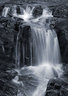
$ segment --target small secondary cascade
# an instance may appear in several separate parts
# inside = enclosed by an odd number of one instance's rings
[[[4,7],[2,14],[3,17],[7,17],[8,13],[10,9],[9,7]]]
[[[59,47],[58,40],[55,30],[51,29],[50,28],[50,20],[53,16],[52,17],[52,12],[50,12],[48,8],[43,8],[43,12],[42,15],[37,17],[38,18],[33,17],[32,13],[34,8],[33,6],[32,10],[28,5],[26,8],[27,9],[21,8],[21,12],[23,9],[23,14],[20,14],[22,15],[16,13],[16,6],[14,6],[13,13],[13,17],[15,17],[20,18],[24,20],[24,22],[28,23],[31,28],[32,32],[31,31],[31,36],[32,42],[30,42],[31,58],[31,62],[32,62],[30,66],[26,67],[25,66],[21,68],[20,67],[20,50],[19,52],[20,48],[19,43],[18,41],[20,32],[17,36],[16,49],[16,64],[18,65],[16,71],[17,71],[19,76],[17,76],[12,80],[17,84],[21,84],[21,86],[18,91],[19,91],[17,96],[45,96],[47,85],[49,80],[52,78],[60,77],[62,75],[63,71],[62,72],[62,67],[60,60],[61,60],[60,57],[60,51]],[[6,18],[8,10],[9,9],[6,9],[8,8],[4,9],[2,14],[4,17],[4,13]],[[22,58],[24,62],[25,55],[24,48],[25,50],[24,45],[22,51],[23,49],[24,58]],[[48,19],[48,23],[47,21]],[[5,10],[7,11],[4,11]]]

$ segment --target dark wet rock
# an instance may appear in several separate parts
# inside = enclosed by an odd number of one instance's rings
[[[16,21],[14,19],[10,18],[5,18],[1,17],[0,20],[0,26],[1,24],[0,29],[0,57],[1,61],[4,60],[5,62],[6,63],[11,62],[9,63],[14,63],[14,60],[15,56],[14,58],[15,46],[15,37],[16,39],[15,34],[16,36],[17,32],[15,29],[15,25]]]
[[[9,71],[5,72],[6,71],[1,71],[0,74],[0,79],[6,81],[8,81],[9,79],[9,81],[13,79],[17,74],[17,72],[13,71],[14,72]]]
[[[50,6],[50,8],[52,11],[53,16],[59,18],[68,18],[68,6],[61,4],[59,5],[61,6],[57,5]]]
[[[59,84],[55,83],[54,88],[58,90],[60,90],[61,86],[61,84]]]
[[[2,13],[4,7],[4,4],[1,5],[0,3],[0,15],[1,17]]]
[[[60,92],[60,96],[68,96],[68,89],[66,89],[63,87],[62,87]]]
[[[49,92],[48,90],[45,96],[60,96],[58,91],[53,90],[49,90]]]
[[[16,96],[17,92],[17,86],[13,84],[13,83],[8,81],[6,82],[2,80],[0,80],[0,96]]]
[[[45,96],[67,96],[68,94],[68,88],[67,90],[68,86],[68,83],[64,81],[66,80],[62,79],[61,79],[57,78],[59,79],[54,79],[50,80],[47,87],[46,94]]]
[[[13,84],[11,80],[15,77],[17,73],[15,71],[11,72],[7,71],[7,72],[2,70],[2,72],[0,69],[0,96],[16,96],[17,93],[17,89],[18,90],[16,85],[14,83]]]
[[[68,20],[67,19],[61,20],[63,19],[60,20],[56,19],[59,20],[55,23],[55,27],[54,27],[57,33],[58,38],[59,42],[60,48],[62,59],[62,60],[64,63],[68,63],[68,49],[67,51],[68,47]]]
[[[14,30],[15,28],[15,31],[19,32],[20,26],[21,25],[23,24],[23,19],[18,18],[14,18],[16,21],[15,26]]]
[[[17,6],[16,8],[17,14],[21,14],[20,6]]]
[[[60,90],[61,86],[62,85],[60,80],[54,79],[53,79],[49,81],[47,88],[47,90],[53,89],[56,90],[54,89],[59,90]]]
[[[29,25],[25,25],[23,24],[20,26],[20,30],[19,31],[20,31],[19,35],[18,35],[18,42],[19,42],[19,45],[18,48],[19,48],[20,45],[19,53],[20,52],[20,65],[21,67],[25,65],[30,65],[31,64],[30,61],[31,61],[31,56],[30,56],[31,54],[30,54],[30,51],[31,49],[30,49],[30,43],[31,43],[30,37],[31,38],[31,29]],[[24,57],[24,54],[22,54],[23,53],[23,51],[25,52],[26,54],[25,54],[25,57]],[[23,48],[25,48],[24,50]],[[23,50],[22,49],[23,49]],[[24,58],[23,57],[24,57]],[[23,58],[23,59],[22,58]]]
[[[43,11],[43,8],[40,6],[36,6],[33,11],[33,16],[36,18],[42,15]]]
[[[68,6],[58,6],[60,7],[56,8],[54,15],[55,17],[59,17],[60,19],[60,17],[63,18],[68,18]]]
[[[10,64],[9,57],[8,59],[5,55],[4,59],[5,57],[4,61],[2,60],[0,60],[0,71],[4,71],[13,69],[14,67],[15,69],[15,64],[11,63]],[[6,60],[5,61],[5,59],[6,59]],[[7,64],[7,62],[8,62],[8,63]]]
[[[23,25],[25,26],[21,26],[20,29],[21,35],[21,39],[24,41],[22,42],[27,42],[29,40],[30,36],[31,29],[29,25]]]

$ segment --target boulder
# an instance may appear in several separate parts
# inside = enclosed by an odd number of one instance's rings
[[[42,15],[43,11],[43,10],[42,6],[36,6],[33,11],[33,13],[32,13],[35,18],[36,18]]]
[[[66,88],[62,87],[60,91],[60,96],[68,96],[68,90]]]
[[[17,86],[13,84],[14,83],[7,81],[6,83],[5,81],[0,79],[0,96],[17,96],[17,90],[18,92]],[[8,82],[8,83],[7,84],[7,82]]]
[[[23,8],[22,10],[20,6],[17,6],[16,8],[17,14],[22,14],[23,10]]]
[[[56,78],[58,79],[51,79],[48,84],[47,86],[46,95],[44,96],[67,96],[68,94],[68,89],[67,91],[68,86],[66,85],[68,85],[67,81],[66,83],[64,79]]]
[[[4,7],[4,4],[1,5],[0,3],[0,15],[1,17],[2,13]]]
[[[45,96],[59,96],[59,92],[55,90],[50,90],[49,92],[48,90]]]

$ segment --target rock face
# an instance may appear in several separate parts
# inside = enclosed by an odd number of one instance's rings
[[[67,87],[68,84],[68,83],[67,83],[61,79],[53,79],[51,80],[50,80],[47,87],[46,94],[45,96],[67,96],[68,94],[68,90],[67,89],[68,85]]]
[[[43,8],[40,6],[36,6],[33,11],[33,16],[36,18],[42,15],[43,11]]]
[[[18,55],[18,58],[16,59],[21,58],[19,59],[20,67],[23,67],[25,64],[27,66],[30,65],[30,61],[31,61],[31,54],[30,54],[30,42],[32,41],[30,39],[31,38],[31,29],[29,25],[24,25],[23,24],[20,26],[19,31],[20,31],[19,35],[18,35],[18,44],[17,47],[19,48],[17,49],[20,54],[17,54]],[[17,44],[17,43],[16,43]]]
[[[17,92],[17,86],[16,86],[11,82],[8,81],[8,84],[7,81],[0,80],[0,96],[16,96]]]
[[[14,32],[15,34],[14,28],[15,22],[9,18],[6,18],[0,17],[0,96],[8,96],[6,95],[11,96],[16,96],[17,90],[16,84],[15,86],[11,81],[16,75],[16,74],[17,73],[13,72],[8,73],[10,72],[5,72],[8,70],[13,70],[11,69],[15,68],[14,59],[14,45],[15,47],[14,40],[14,35],[15,37]]]
[[[68,49],[68,13],[67,15],[68,11],[67,13],[68,9],[68,6],[65,6],[61,5],[59,6],[55,6],[51,7],[52,13],[53,11],[53,16],[56,18],[55,27],[54,27],[57,33],[58,38],[59,42],[60,48],[62,59],[62,60],[64,63],[68,63],[68,58],[67,60],[68,56],[67,53],[68,55],[67,47]]]
[[[2,11],[4,7],[4,4],[3,4],[1,5],[0,6],[0,17],[2,15]]]
[[[68,16],[68,6],[62,5],[58,6],[55,6],[51,7],[53,12],[53,16],[59,18],[66,18],[67,20]]]
[[[68,49],[67,51],[68,47],[68,20],[66,19],[61,21],[60,21],[56,23],[55,27],[55,31],[56,30],[59,42],[60,48],[62,59],[62,60],[64,63],[68,63]]]
[[[13,56],[13,52],[14,42],[13,37],[14,37],[13,33],[13,29],[14,23],[11,24],[10,22],[14,22],[8,18],[4,19],[6,18],[1,18],[0,21],[0,51],[1,49],[0,54],[0,58],[1,62],[3,59],[5,63],[6,60],[7,63],[12,62],[13,62],[13,58],[12,60]],[[10,28],[10,26],[11,26],[11,27]]]

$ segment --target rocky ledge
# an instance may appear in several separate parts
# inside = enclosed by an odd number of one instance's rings
[[[64,80],[57,78],[59,79],[54,79],[50,80],[47,87],[46,94],[45,96],[68,96],[68,85],[67,87],[68,83],[68,82],[65,82]]]

